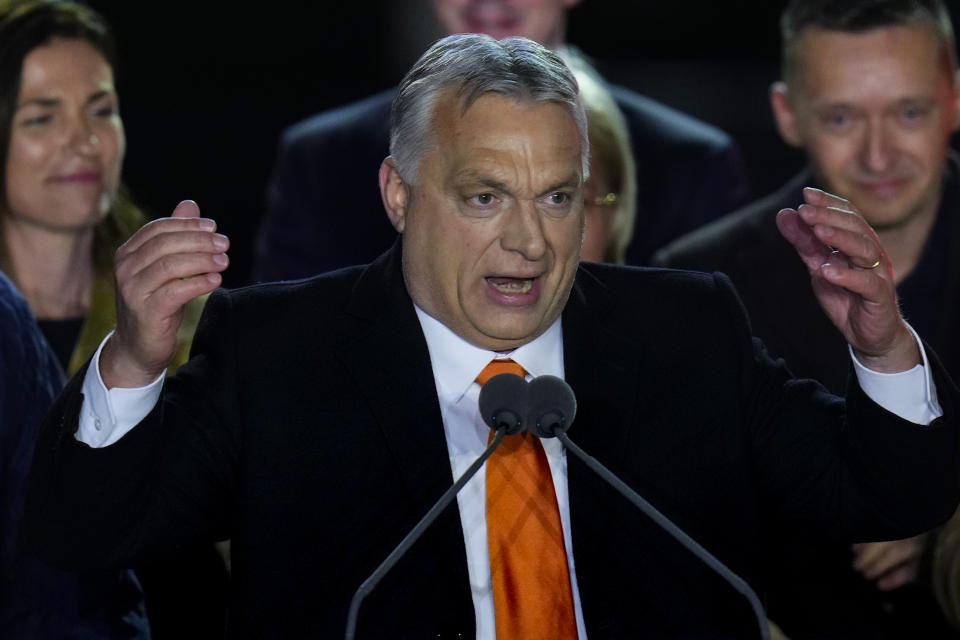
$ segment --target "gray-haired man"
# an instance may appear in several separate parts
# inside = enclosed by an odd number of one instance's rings
[[[51,559],[76,566],[121,562],[192,537],[231,536],[234,578],[231,632],[234,637],[331,637],[341,632],[352,592],[484,447],[489,433],[477,409],[478,373],[507,356],[530,376],[562,375],[578,393],[578,415],[571,436],[761,591],[763,568],[752,552],[767,520],[820,516],[825,526],[846,537],[906,535],[945,519],[955,506],[957,486],[941,480],[953,472],[955,391],[900,318],[881,248],[862,219],[840,199],[812,190],[805,205],[784,215],[784,232],[815,261],[823,234],[849,259],[821,272],[835,288],[824,308],[852,345],[864,386],[852,385],[846,404],[810,383],[797,383],[752,340],[735,295],[724,278],[578,264],[583,221],[582,189],[588,151],[582,108],[572,76],[555,55],[532,41],[460,34],[436,43],[405,77],[394,108],[393,154],[380,169],[381,194],[389,219],[402,235],[395,246],[372,264],[297,282],[213,294],[188,364],[164,383],[162,376],[181,304],[218,286],[225,242],[191,202],[142,230],[118,254],[117,275],[122,301],[117,331],[57,405],[42,437],[29,518],[30,533]],[[748,606],[728,587],[552,440],[532,439],[553,498],[530,503],[526,525],[549,513],[557,517],[564,582],[538,580],[536,572],[507,585],[522,597],[531,589],[552,589],[563,603],[546,637],[742,636],[757,631]],[[479,474],[363,605],[357,637],[513,637],[505,630],[527,611],[503,613],[503,578],[514,574],[488,546],[494,527],[485,473]],[[900,372],[893,389],[877,372]]]

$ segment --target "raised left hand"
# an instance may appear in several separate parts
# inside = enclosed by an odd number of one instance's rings
[[[900,316],[896,296],[892,266],[876,234],[849,201],[808,186],[803,193],[805,202],[796,209],[783,209],[777,215],[777,225],[782,235],[794,246],[810,273],[814,292],[822,308],[853,349],[860,362],[875,371],[891,373],[907,370],[921,362],[919,347]]]

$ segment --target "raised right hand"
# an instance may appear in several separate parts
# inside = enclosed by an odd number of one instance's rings
[[[117,319],[116,332],[106,344],[100,356],[100,374],[107,387],[139,387],[150,383],[169,365],[177,351],[177,334],[184,305],[191,300],[215,290],[222,282],[221,272],[227,268],[228,260],[225,252],[230,244],[226,236],[216,233],[216,223],[211,219],[199,217],[199,208],[192,200],[180,202],[169,218],[155,220],[145,225],[117,250],[115,259]]]

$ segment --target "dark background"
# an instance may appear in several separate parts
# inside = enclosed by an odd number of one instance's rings
[[[113,24],[119,50],[118,88],[128,141],[124,178],[149,216],[167,215],[180,199],[193,198],[230,238],[232,265],[224,278],[227,286],[245,285],[251,264],[253,242],[265,205],[265,189],[275,158],[278,136],[285,127],[318,111],[338,106],[395,85],[420,54],[439,34],[426,0],[375,0],[364,2],[263,3],[191,2],[144,3],[127,0],[100,0],[88,2]],[[753,192],[757,197],[776,188],[799,168],[803,158],[778,140],[767,102],[767,88],[778,76],[779,55],[778,16],[785,3],[779,0],[658,2],[633,0],[585,0],[570,13],[567,40],[590,55],[608,80],[625,85],[725,129],[739,142]],[[370,189],[376,189],[376,167],[370,169]],[[956,17],[958,0],[948,4]]]

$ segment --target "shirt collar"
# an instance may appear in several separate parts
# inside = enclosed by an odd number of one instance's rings
[[[438,396],[456,402],[464,395],[485,365],[495,358],[510,358],[519,364],[533,377],[548,374],[563,378],[563,346],[561,322],[559,316],[541,336],[507,353],[503,354],[478,347],[469,343],[439,321],[414,304],[427,344],[436,385]]]

